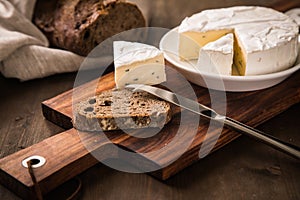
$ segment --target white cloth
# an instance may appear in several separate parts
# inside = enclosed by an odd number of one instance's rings
[[[31,21],[36,0],[0,0],[0,72],[6,77],[10,77],[17,78],[23,81],[32,79],[45,77],[57,73],[72,72],[78,70],[84,58],[78,55],[68,51],[51,48],[48,47],[49,45],[47,38],[43,34]],[[143,3],[142,4],[142,11],[146,10]],[[137,0],[137,2],[142,2],[142,0]]]
[[[31,79],[40,78],[54,74],[59,73],[76,71],[79,67],[84,58],[68,51],[61,50],[50,48],[48,48],[48,41],[42,33],[31,21],[35,3],[35,0],[0,0],[0,72],[6,77],[10,77],[17,78],[23,81]]]

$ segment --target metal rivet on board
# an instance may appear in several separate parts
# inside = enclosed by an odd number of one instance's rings
[[[44,157],[36,155],[32,156],[31,156],[27,158],[22,161],[22,166],[26,168],[28,168],[28,166],[27,162],[30,161],[31,161],[31,164],[32,168],[37,168],[42,166],[46,163],[46,159]]]

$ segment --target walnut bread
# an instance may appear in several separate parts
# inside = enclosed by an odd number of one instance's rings
[[[53,47],[57,47],[68,50],[83,56],[88,55],[91,51],[94,48],[104,40],[118,33],[135,28],[144,27],[146,23],[143,15],[139,9],[135,4],[121,0],[42,0],[38,0],[35,6],[33,21],[37,27],[41,29],[46,36]]]
[[[161,128],[172,119],[171,109],[170,104],[153,96],[145,92],[133,92],[128,89],[111,89],[103,92],[95,96],[82,101],[75,105],[74,110],[74,114],[73,125],[76,129],[84,131],[105,131],[123,129],[131,129],[155,127]]]

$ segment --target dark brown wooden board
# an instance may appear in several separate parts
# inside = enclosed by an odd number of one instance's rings
[[[38,183],[44,195],[64,182],[75,176],[99,162],[90,153],[85,147],[86,144],[90,150],[101,154],[101,159],[114,158],[118,158],[119,154],[112,149],[113,144],[133,152],[139,153],[143,153],[162,148],[165,145],[172,141],[177,130],[181,114],[181,110],[177,107],[173,107],[173,118],[171,122],[164,127],[160,133],[150,138],[144,139],[133,137],[119,131],[113,131],[106,134],[110,141],[108,142],[99,138],[99,134],[78,132],[71,128],[72,104],[72,95],[74,91],[79,92],[74,101],[77,102],[85,98],[93,95],[89,88],[97,86],[97,92],[99,92],[114,87],[114,79],[113,72],[104,76],[99,80],[94,80],[74,89],[61,94],[42,103],[42,107],[44,115],[47,119],[65,128],[71,129],[51,137],[39,143],[8,156],[0,160],[0,179],[1,183],[24,198],[31,198],[33,188],[33,184],[26,168],[21,165],[21,161],[26,158],[33,155],[39,155],[45,157],[47,161],[45,165],[34,170]],[[254,127],[277,115],[296,103],[300,102],[300,72],[297,72],[285,81],[274,87],[258,91],[239,93],[235,93],[227,92],[227,116],[235,119]],[[174,161],[174,157],[178,148],[176,144],[167,152],[160,156],[148,157],[142,160],[158,166],[164,166],[163,168],[151,173],[158,178],[164,180],[175,174],[195,162],[199,160],[198,154],[206,132],[208,124],[201,121],[193,141],[186,152]],[[229,143],[233,140],[237,138],[240,134],[224,128],[213,150],[214,151]],[[208,90],[199,86],[193,85],[198,101],[206,105],[210,106],[210,102]],[[179,74],[174,74],[174,70],[168,70],[168,79],[172,84],[176,84],[176,76]],[[188,120],[183,130],[185,135],[189,133],[189,124]],[[185,84],[176,86],[180,89],[184,90]],[[192,118],[194,114],[189,113]],[[218,91],[211,91],[217,94]],[[214,133],[210,134],[213,138]]]

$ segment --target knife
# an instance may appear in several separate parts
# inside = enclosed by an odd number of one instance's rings
[[[272,147],[295,158],[300,160],[300,147],[286,142],[279,139],[273,136],[267,134],[261,131],[255,129],[238,121],[217,113],[216,111],[208,107],[197,102],[172,92],[159,88],[147,85],[139,84],[131,84],[126,86],[126,88],[131,88],[135,91],[144,91],[185,109],[204,117],[210,120],[213,120],[222,123],[228,127],[237,131],[243,134],[251,137]]]

